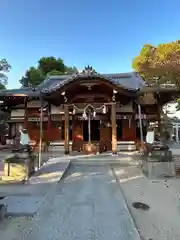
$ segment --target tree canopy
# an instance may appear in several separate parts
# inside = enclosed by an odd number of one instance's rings
[[[35,86],[41,83],[45,78],[44,74],[38,69],[34,67],[31,67],[26,71],[25,76],[23,76],[20,80],[21,85],[24,87],[30,87]]]
[[[72,74],[78,71],[77,70],[75,67],[69,67],[65,65],[63,60],[61,58],[57,58],[50,56],[52,57],[42,57],[38,62],[38,66],[36,67],[33,66],[28,69],[25,74],[20,80],[22,87],[30,87],[35,86],[39,84],[44,81],[44,80],[47,76],[56,75]]]
[[[180,88],[180,40],[176,41],[162,44],[160,44],[156,47],[152,45],[148,44],[145,44],[142,48],[139,55],[133,59],[132,66],[135,70],[136,72],[140,74],[145,81],[150,84],[164,84],[162,83],[169,84],[175,84],[177,88]],[[180,110],[180,98],[177,99],[177,110]]]
[[[152,45],[148,44],[145,44],[142,48],[139,55],[133,59],[132,66],[135,70],[137,72],[148,82],[151,83],[155,80],[157,84],[162,83],[171,83],[176,84],[178,88],[180,85],[180,70],[179,72],[180,66],[180,41],[174,41],[176,42],[171,42],[163,44],[160,44],[156,47]]]
[[[8,73],[11,68],[11,67],[8,63],[6,59],[2,59],[1,61],[0,59],[0,89],[4,89],[6,88],[5,85],[7,85],[7,81],[8,79],[6,74]]]
[[[38,69],[45,75],[46,75],[53,70],[54,70],[64,73],[66,68],[64,63],[62,59],[58,58],[57,60],[55,57],[43,57],[39,60]]]

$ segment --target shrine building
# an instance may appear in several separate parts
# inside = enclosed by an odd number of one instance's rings
[[[115,74],[100,74],[94,71],[92,67],[88,66],[82,72],[71,75],[53,76],[48,77],[44,82],[34,88],[26,88],[7,90],[2,90],[0,93],[1,109],[10,113],[10,117],[8,121],[9,126],[8,139],[14,139],[18,134],[20,125],[27,129],[30,139],[34,142],[39,142],[41,135],[43,140],[51,143],[58,142],[63,145],[65,154],[69,154],[72,151],[91,153],[110,151],[115,153],[125,146],[126,150],[132,149],[136,141],[142,141],[145,137],[147,132],[147,128],[150,122],[156,121],[160,124],[162,107],[165,103],[170,102],[178,90],[171,85],[160,85],[152,84],[150,87],[136,72]],[[42,131],[42,135],[40,133],[40,128]]]

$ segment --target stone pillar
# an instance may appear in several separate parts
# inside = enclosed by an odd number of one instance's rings
[[[68,155],[69,153],[69,108],[66,104],[64,107],[65,118],[64,131],[65,136],[64,137],[64,143],[65,155]]]
[[[116,120],[116,103],[112,103],[111,112],[111,118],[112,134],[112,152],[113,154],[117,154],[117,135]]]

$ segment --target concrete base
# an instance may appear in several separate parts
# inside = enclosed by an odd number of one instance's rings
[[[174,177],[176,176],[175,165],[174,161],[169,162],[165,162],[149,161],[143,161],[142,166],[142,170],[145,175],[149,178],[151,179],[158,178],[170,177]]]
[[[65,155],[69,155],[69,151],[65,151],[64,153]]]
[[[18,177],[20,178],[16,178],[9,176],[2,176],[0,181],[0,185],[3,184],[19,183],[22,183],[26,180],[22,177],[23,178]]]
[[[1,222],[4,218],[7,212],[7,206],[4,204],[0,204],[0,220]]]
[[[6,216],[33,216],[38,210],[42,204],[44,200],[44,197],[24,196],[10,196],[0,200],[0,204],[8,205],[7,206],[7,211],[5,215]]]

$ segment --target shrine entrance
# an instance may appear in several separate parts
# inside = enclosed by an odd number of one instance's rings
[[[100,140],[100,120],[91,120],[90,123],[90,132],[89,131],[88,120],[84,120],[83,123],[83,136],[84,142],[89,142],[90,139],[92,143],[93,142],[99,142]],[[90,134],[90,137],[89,135]]]
[[[103,148],[101,144],[104,144],[104,131],[106,126],[102,127],[104,122],[103,120],[107,119],[108,114],[107,111],[107,107],[103,104],[99,104],[95,103],[93,104],[84,104],[84,108],[82,108],[82,103],[81,105],[81,109],[79,106],[78,108],[76,104],[73,104],[73,108],[74,115],[73,119],[77,119],[73,121],[73,135],[72,150],[75,151],[82,151],[86,153],[94,153],[101,152]],[[105,150],[108,147],[104,147]],[[75,113],[76,111],[77,113],[76,115]],[[111,136],[108,137],[111,138]],[[107,142],[107,137],[106,140]]]

